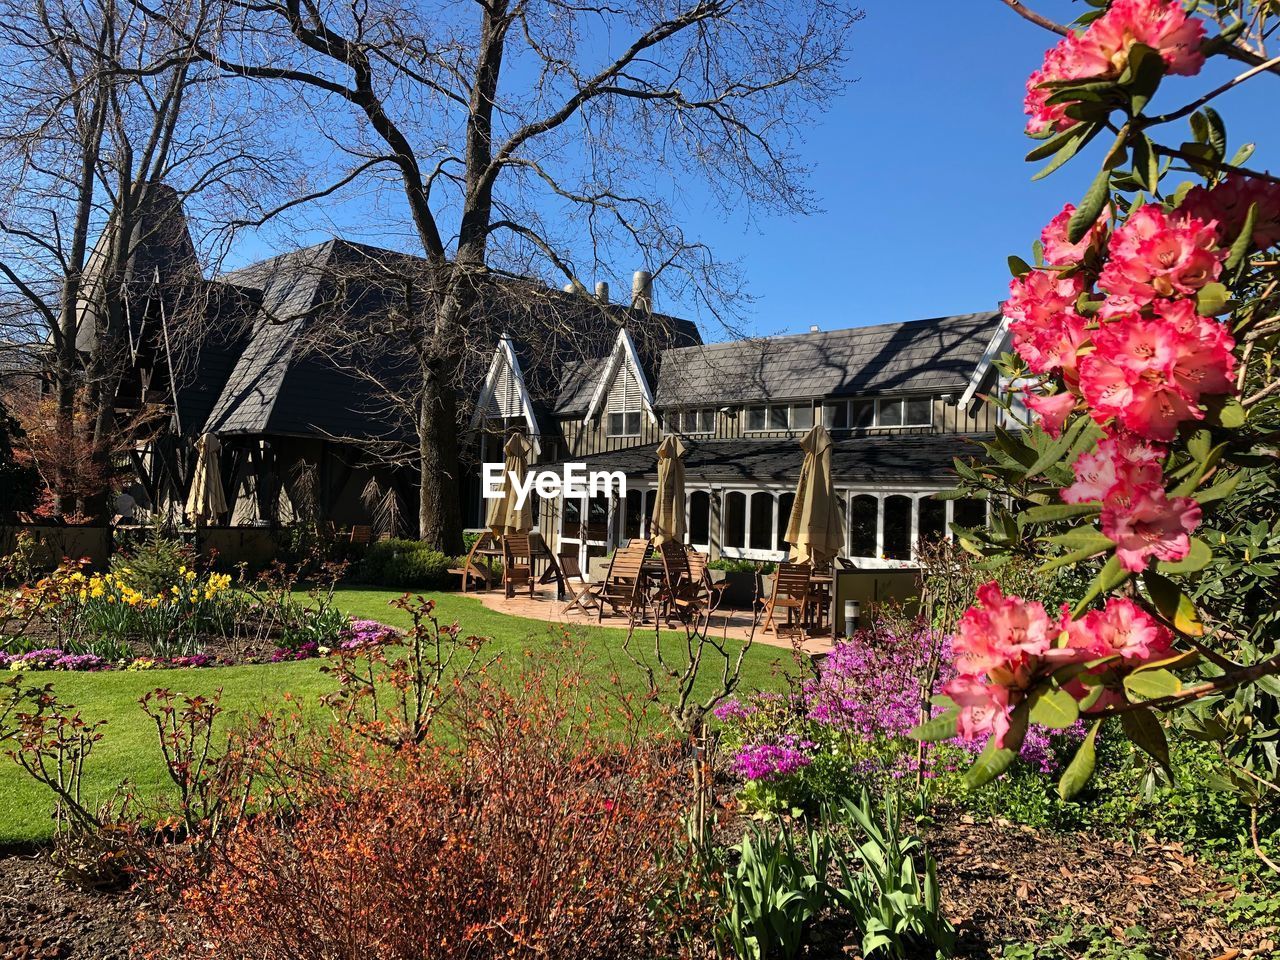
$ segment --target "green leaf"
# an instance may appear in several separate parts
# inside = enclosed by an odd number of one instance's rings
[[[1157,193],[1160,176],[1160,167],[1159,158],[1150,139],[1145,133],[1140,133],[1132,145],[1133,171],[1133,178],[1144,189],[1153,193]]]
[[[1052,155],[1051,161],[1033,175],[1032,181],[1038,181],[1048,176],[1070,160],[1087,144],[1093,139],[1102,128],[1101,124],[1093,123],[1083,123],[1074,127],[1062,138],[1056,138],[1028,154],[1027,161],[1034,161]]]
[[[1025,260],[1015,255],[1008,256],[1008,264],[1012,277],[1019,278],[1030,272],[1032,268]]]
[[[1150,709],[1143,708],[1119,714],[1122,726],[1130,741],[1156,760],[1167,773],[1172,776],[1168,743],[1163,727],[1158,718]]]
[[[1228,271],[1234,271],[1242,264],[1247,255],[1251,245],[1257,218],[1257,204],[1253,202],[1250,206],[1241,230],[1231,247],[1225,266]]]
[[[1125,162],[1128,154],[1127,145],[1129,134],[1129,125],[1125,124],[1119,131],[1115,141],[1103,160],[1103,168],[1108,171],[1113,170]]]
[[[1028,468],[1026,475],[1029,478],[1039,475],[1046,469],[1060,461],[1065,453],[1070,449],[1086,426],[1092,422],[1091,418],[1082,416],[1077,418],[1068,429],[1063,432],[1059,438],[1048,443],[1035,460]]]
[[[1016,758],[1026,733],[1028,722],[1028,704],[1024,701],[1010,715],[1010,727],[1004,738],[1005,744],[1004,748],[996,748],[994,736],[988,742],[965,775],[965,784],[971,788],[976,788],[984,785],[1004,773],[1012,764]]]
[[[1059,688],[1041,686],[1028,699],[1030,704],[1029,721],[1053,729],[1065,729],[1077,720],[1079,715],[1077,702],[1070,694]]]
[[[1182,691],[1182,684],[1179,678],[1168,669],[1138,669],[1124,677],[1124,687],[1132,702],[1156,699],[1175,695]]]
[[[1244,143],[1237,151],[1231,160],[1231,165],[1235,166],[1239,166],[1247,162],[1254,152],[1256,148],[1256,144],[1252,143]]]
[[[931,742],[950,739],[956,735],[958,710],[952,709],[923,723],[918,725],[910,731],[910,737],[923,742]]]
[[[1076,243],[1082,239],[1098,220],[1110,196],[1110,170],[1105,168],[1100,171],[1091,184],[1081,202],[1070,218],[1067,233],[1069,242]]]
[[[1230,299],[1230,295],[1227,289],[1222,283],[1212,282],[1201,288],[1197,295],[1197,311],[1204,316],[1216,316],[1225,312]]]
[[[1096,736],[1102,720],[1098,720],[1093,724],[1061,778],[1058,785],[1058,795],[1065,800],[1070,799],[1080,792],[1091,777],[1096,763]]]
[[[1161,615],[1179,631],[1185,635],[1198,637],[1203,635],[1204,627],[1193,602],[1174,582],[1154,571],[1148,570],[1143,573],[1143,581],[1152,602]]]
[[[1225,125],[1219,113],[1212,107],[1205,107],[1204,114],[1207,124],[1207,140],[1220,156],[1224,156],[1227,148],[1227,141]]]
[[[1158,561],[1157,570],[1163,574],[1179,574],[1192,573],[1203,569],[1213,560],[1213,552],[1206,542],[1193,536],[1190,540],[1190,550],[1187,557],[1179,561]]]
[[[1103,534],[1095,527],[1083,526],[1063,534],[1056,535],[1045,539],[1049,542],[1068,548],[1068,553],[1049,560],[1037,568],[1037,572],[1046,572],[1083,561],[1113,548],[1115,544],[1113,540]]]
[[[1231,495],[1246,475],[1243,471],[1237,471],[1227,478],[1205,489],[1192,493],[1192,498],[1202,504],[1211,503]]]
[[[1109,592],[1128,578],[1129,572],[1122,567],[1117,556],[1113,554],[1097,575],[1084,596],[1078,601],[1072,616],[1077,617],[1082,614],[1096,597],[1105,592]]]
[[[1136,115],[1141,112],[1159,87],[1165,73],[1165,64],[1160,54],[1146,44],[1135,44],[1130,50],[1126,68],[1120,82],[1131,92],[1131,112]]]
[[[1219,421],[1223,427],[1230,429],[1237,429],[1244,426],[1247,418],[1247,412],[1236,398],[1229,398],[1223,405],[1219,417]]]
[[[1087,503],[1083,504],[1052,504],[1041,506],[1031,507],[1021,512],[1020,516],[1026,523],[1043,523],[1089,516],[1097,516],[1101,511],[1101,505],[1097,503]]]

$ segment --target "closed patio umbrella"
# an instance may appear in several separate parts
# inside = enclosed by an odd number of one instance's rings
[[[197,441],[197,454],[195,468],[184,512],[191,523],[196,524],[214,522],[228,511],[221,480],[219,462],[220,442],[214,433],[205,433]]]
[[[656,501],[652,521],[652,529],[657,545],[670,541],[683,543],[686,531],[685,517],[684,464],[682,458],[687,449],[679,438],[673,435],[664,439],[657,448],[658,463]]]
[[[834,491],[831,472],[831,438],[826,428],[819,424],[810,429],[801,442],[804,459],[785,538],[792,547],[792,562],[826,566],[842,551],[844,540],[844,524],[843,511]]]
[[[518,495],[511,480],[513,474],[523,481],[527,472],[531,448],[528,440],[523,434],[513,433],[504,446],[504,465],[502,485],[503,498],[489,500],[486,523],[496,538],[517,534],[528,533],[533,527],[532,505],[529,499],[517,508]]]

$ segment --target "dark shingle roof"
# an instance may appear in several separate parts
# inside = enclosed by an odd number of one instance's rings
[[[738,404],[752,401],[801,399],[871,393],[885,394],[963,390],[1000,323],[999,313],[981,313],[796,335],[712,344],[665,352],[655,396],[659,407],[701,404]]]
[[[908,435],[837,438],[832,443],[832,474],[838,483],[873,481],[949,481],[954,477],[953,458],[967,454],[980,455],[979,441],[990,438],[984,435],[965,436],[916,434]],[[686,480],[721,483],[750,482],[797,483],[803,457],[798,438],[768,441],[745,439],[715,440],[684,439]],[[650,444],[576,459],[590,470],[621,470],[631,478],[656,477],[656,444]],[[540,469],[552,469],[555,465],[540,465]]]

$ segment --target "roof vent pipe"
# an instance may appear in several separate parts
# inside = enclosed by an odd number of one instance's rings
[[[819,333],[819,326],[816,324],[811,324],[809,331],[811,333]]]
[[[653,277],[651,271],[639,270],[633,274],[632,295],[632,308],[648,311],[652,311],[653,307],[652,286]]]
[[[598,301],[608,304],[609,300],[609,283],[602,281],[597,281],[595,289],[595,294]]]

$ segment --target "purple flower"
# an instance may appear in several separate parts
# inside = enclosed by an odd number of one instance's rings
[[[743,779],[768,781],[781,778],[798,771],[812,762],[811,751],[816,747],[815,743],[785,733],[774,743],[749,744],[742,747],[733,758],[734,768]]]

